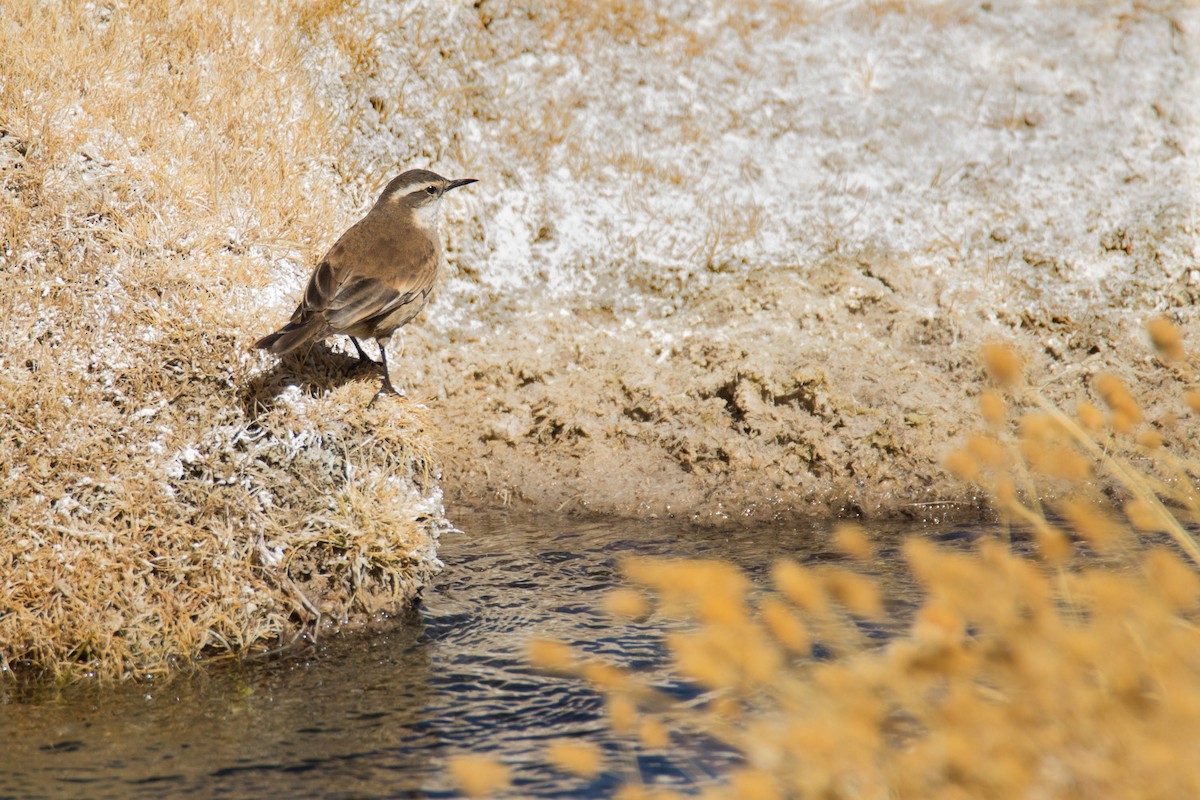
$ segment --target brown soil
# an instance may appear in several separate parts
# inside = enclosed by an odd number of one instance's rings
[[[816,286],[795,274],[774,274],[769,281],[713,274],[705,291],[678,302],[672,314],[625,327],[619,312],[584,308],[502,324],[484,340],[412,344],[407,359],[421,363],[427,384],[444,387],[444,395],[429,403],[444,437],[445,486],[449,503],[645,516],[678,515],[709,521],[807,516],[901,516],[921,519],[978,517],[985,501],[975,488],[947,474],[943,459],[968,434],[982,428],[976,398],[985,381],[976,356],[981,345],[998,337],[981,322],[987,308],[949,308],[929,317],[919,296],[932,290],[928,282],[897,269],[831,260]],[[1087,387],[1098,372],[1113,371],[1130,383],[1155,418],[1182,410],[1180,374],[1149,362],[1152,349],[1140,326],[1147,314],[1108,309],[1081,319],[1028,312],[1006,337],[1031,363],[1029,374],[1048,396],[1068,409],[1080,398],[1100,403]],[[1186,442],[1198,432],[1194,420],[1172,436]]]

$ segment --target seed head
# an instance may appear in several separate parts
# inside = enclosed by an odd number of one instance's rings
[[[557,741],[550,744],[547,748],[547,758],[556,767],[566,772],[585,778],[590,778],[599,773],[603,763],[602,754],[597,746],[589,742],[577,741]]]
[[[1164,317],[1158,317],[1148,322],[1148,331],[1153,344],[1164,361],[1176,361],[1183,360],[1186,355],[1180,330],[1174,323]]]
[[[1023,367],[1021,359],[1010,346],[999,344],[992,344],[982,347],[981,356],[985,368],[990,378],[1000,386],[1010,387],[1015,385],[1022,381]]]
[[[509,782],[509,773],[506,767],[493,759],[484,756],[462,755],[449,758],[449,766],[452,777],[465,794],[471,797],[485,797],[499,792],[506,788]]]

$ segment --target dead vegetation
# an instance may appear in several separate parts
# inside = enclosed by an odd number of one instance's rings
[[[278,366],[247,348],[267,327],[257,295],[283,272],[304,270],[348,213],[331,166],[341,159],[341,125],[321,104],[305,61],[328,46],[317,6],[248,7],[234,3],[126,4],[20,3],[8,5],[0,25],[0,266],[2,274],[0,350],[0,663],[6,671],[128,678],[188,666],[204,654],[246,655],[299,634],[357,623],[404,607],[436,567],[434,548],[442,514],[424,411],[411,402],[387,402],[365,411],[373,380],[359,381],[344,359],[316,350],[305,360]]]

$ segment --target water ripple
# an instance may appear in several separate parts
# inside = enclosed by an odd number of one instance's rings
[[[494,515],[467,517],[459,522],[465,533],[444,536],[440,554],[447,566],[415,615],[384,633],[324,641],[316,650],[275,663],[148,687],[80,688],[0,706],[6,742],[0,749],[0,798],[263,796],[342,798],[456,796],[445,769],[447,757],[468,752],[493,754],[514,768],[514,795],[524,797],[609,797],[621,775],[692,791],[731,765],[736,755],[703,736],[680,737],[668,753],[638,753],[607,729],[603,698],[581,681],[537,672],[524,661],[530,636],[557,638],[588,654],[638,670],[669,699],[694,702],[701,692],[673,676],[661,638],[669,623],[654,616],[638,624],[615,623],[600,609],[605,591],[619,582],[619,560],[632,554],[727,558],[765,583],[770,563],[783,554],[811,562],[832,559],[822,528],[706,531],[680,524],[580,523],[569,520],[513,520]],[[557,738],[582,738],[601,746],[618,768],[589,782],[565,778],[545,763],[544,744]],[[890,565],[901,559],[893,548],[872,570],[901,581]],[[883,639],[896,629],[893,624],[863,626],[866,637]],[[895,618],[910,615],[914,600],[904,598],[888,608]],[[942,535],[948,541],[971,537],[974,532],[956,529]]]

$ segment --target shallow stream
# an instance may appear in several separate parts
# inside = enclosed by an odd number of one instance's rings
[[[538,519],[480,515],[457,518],[463,532],[443,535],[440,553],[446,567],[412,616],[370,636],[333,637],[306,652],[271,663],[216,670],[161,685],[23,691],[0,704],[0,798],[235,797],[412,798],[457,796],[445,765],[451,755],[488,753],[514,768],[514,796],[607,797],[625,778],[680,788],[699,788],[728,768],[734,755],[708,740],[677,741],[669,752],[636,752],[606,729],[603,699],[579,680],[542,674],[525,664],[525,643],[530,636],[553,637],[649,674],[662,691],[686,703],[697,691],[670,676],[661,636],[670,623],[653,616],[637,626],[613,619],[600,609],[605,590],[619,584],[618,559],[634,554],[724,558],[738,564],[764,585],[771,563],[783,554],[805,562],[840,560],[828,543],[828,526],[757,527],[744,530],[705,530],[678,523],[615,522],[583,523],[564,518]],[[866,633],[883,638],[904,624],[918,598],[900,567],[899,547],[905,531],[945,539],[974,538],[969,528],[875,529],[884,543],[869,570],[881,583],[889,600],[889,623]],[[624,773],[583,781],[557,773],[545,762],[544,744],[563,737],[580,737],[600,744]]]

